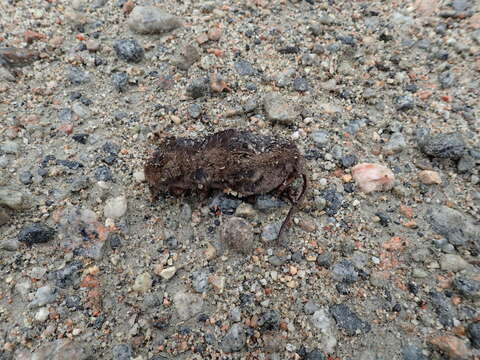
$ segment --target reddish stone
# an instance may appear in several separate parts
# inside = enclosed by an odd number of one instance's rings
[[[469,359],[470,353],[464,341],[463,341],[455,336],[449,335],[445,335],[441,336],[438,336],[428,339],[428,342],[432,345],[438,350],[444,353],[451,359],[459,359],[457,360]]]
[[[30,44],[37,40],[42,40],[46,38],[46,36],[45,35],[34,31],[29,30],[25,31],[23,36],[25,41],[28,44]]]

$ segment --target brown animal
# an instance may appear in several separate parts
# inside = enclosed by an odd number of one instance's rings
[[[280,229],[277,239],[280,238],[288,225],[295,207],[302,201],[308,185],[307,176],[304,170],[304,160],[295,144],[284,139],[260,135],[244,130],[229,129],[201,138],[177,138],[171,137],[162,142],[152,156],[146,163],[144,168],[146,179],[150,188],[153,200],[157,199],[159,194],[167,192],[178,195],[188,190],[197,188],[205,191],[214,190],[229,190],[237,193],[241,196],[249,196],[275,192],[277,196],[285,196],[291,201],[292,206]],[[298,196],[293,199],[291,183],[300,176],[303,180],[303,186]]]

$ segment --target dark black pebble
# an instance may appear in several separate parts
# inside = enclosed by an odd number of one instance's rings
[[[261,315],[258,321],[258,324],[262,330],[267,331],[277,330],[279,327],[280,321],[280,317],[277,311],[273,310],[269,310]]]
[[[28,245],[39,243],[46,243],[54,237],[55,233],[54,229],[46,225],[38,223],[28,225],[23,228],[18,235],[18,240],[27,244]]]
[[[95,178],[99,181],[113,181],[113,176],[111,170],[106,166],[100,166],[96,168],[95,173]]]
[[[117,91],[122,92],[127,88],[129,78],[127,73],[125,72],[116,72],[112,74],[112,81]]]
[[[75,170],[76,170],[85,166],[81,163],[76,161],[64,160],[57,160],[56,163],[58,165],[64,166],[70,169]]]
[[[437,313],[439,322],[446,327],[453,327],[454,310],[448,297],[443,293],[435,291],[432,291],[429,293],[430,297],[430,301],[432,305],[435,312]]]
[[[352,336],[356,335],[357,331],[361,333],[368,333],[371,329],[371,325],[367,322],[362,320],[358,317],[356,313],[349,309],[348,305],[342,304],[336,304],[331,306],[330,306],[329,310],[336,322],[338,327],[344,330],[348,336]]]
[[[115,250],[116,249],[122,246],[122,242],[121,237],[118,233],[110,233],[108,237],[108,240],[111,248]]]
[[[108,165],[112,165],[116,162],[117,158],[117,156],[113,155],[109,155],[107,156],[101,160]]]
[[[297,46],[288,46],[283,48],[282,48],[277,51],[281,54],[296,54],[300,52],[300,48]]]
[[[380,220],[380,224],[385,227],[389,225],[391,221],[390,217],[385,213],[383,212],[376,212],[375,214]]]
[[[89,136],[89,134],[81,133],[79,134],[74,134],[72,137],[73,140],[81,144],[86,144],[87,140]]]
[[[343,282],[339,282],[341,283],[337,283],[335,287],[339,294],[344,295],[348,295],[350,292],[350,287],[347,283]]]
[[[326,204],[325,211],[327,215],[332,216],[336,214],[342,205],[343,201],[343,196],[335,190],[333,189],[328,189],[324,191],[323,196],[326,201]]]
[[[120,150],[120,146],[118,144],[108,141],[107,142],[106,141],[102,147],[102,150],[107,153],[110,154],[114,155],[118,154]]]
[[[323,253],[319,255],[318,255],[316,259],[316,264],[320,266],[328,269],[331,265],[333,260],[332,257],[331,253]]]
[[[128,62],[139,63],[144,57],[144,51],[143,47],[139,44],[137,40],[133,39],[123,39],[121,40],[117,40],[113,46],[116,53],[119,58]]]

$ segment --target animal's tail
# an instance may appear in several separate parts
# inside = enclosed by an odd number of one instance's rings
[[[303,186],[300,194],[296,200],[292,201],[292,205],[285,219],[282,224],[279,232],[277,238],[277,243],[281,238],[283,234],[289,225],[292,216],[294,212],[302,201],[306,193],[308,186],[308,179],[306,174],[302,174]]]

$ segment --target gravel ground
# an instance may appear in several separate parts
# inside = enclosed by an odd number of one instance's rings
[[[4,0],[0,4],[0,359],[158,359],[480,359],[480,119],[480,4],[473,0],[358,1],[340,0],[220,0],[216,1],[34,0]],[[290,206],[271,195],[258,196],[253,204],[223,193],[203,200],[196,192],[178,198],[167,194],[152,204],[142,166],[155,145],[152,134],[195,137],[231,127],[290,138],[306,157],[311,187],[282,245],[273,240]]]

